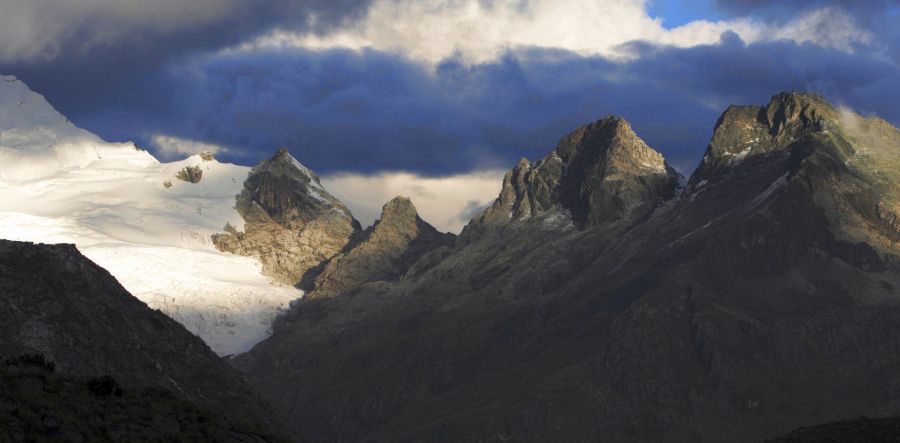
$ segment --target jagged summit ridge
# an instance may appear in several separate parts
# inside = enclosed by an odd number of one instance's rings
[[[408,197],[397,196],[383,206],[381,217],[372,226],[361,232],[348,248],[325,263],[321,271],[314,278],[311,274],[308,279],[314,279],[310,298],[328,297],[369,282],[397,280],[426,254],[431,253],[442,246],[448,246],[453,243],[455,236],[438,232],[435,228],[420,218],[415,207]]]
[[[630,220],[644,215],[659,203],[672,197],[681,175],[668,165],[661,154],[651,148],[635,134],[629,123],[620,117],[611,116],[581,127],[562,138],[555,149],[544,158],[532,163],[523,158],[505,175],[500,195],[493,205],[473,221],[467,229],[470,233],[486,225],[494,225],[564,214],[577,226],[585,227]]]
[[[689,182],[694,185],[703,180],[709,180],[749,157],[768,154],[785,149],[798,139],[808,134],[825,131],[840,125],[840,112],[824,98],[815,94],[796,92],[783,92],[773,96],[767,106],[729,106],[716,123],[712,138],[699,167]]]
[[[601,435],[609,441],[761,441],[801,425],[861,414],[878,415],[896,409],[896,400],[884,394],[885,386],[900,386],[895,354],[900,318],[900,233],[897,229],[900,139],[897,129],[880,120],[856,116],[804,94],[777,95],[767,107],[732,107],[718,126],[710,156],[724,161],[702,190],[657,206],[661,194],[639,193],[670,174],[654,174],[654,155],[635,155],[643,148],[618,121],[600,121],[563,139],[558,148],[538,162],[521,161],[506,175],[502,192],[494,205],[467,227],[461,240],[420,273],[408,272],[400,279],[358,286],[332,296],[302,301],[280,319],[273,336],[237,360],[257,387],[307,429],[314,440],[443,441],[507,439],[511,440],[590,441]],[[627,201],[646,202],[643,211],[611,210],[626,225],[585,223],[584,229],[542,229],[547,218],[579,209],[562,196],[590,202],[618,193]],[[747,148],[730,143],[761,139],[742,161],[726,160]]]

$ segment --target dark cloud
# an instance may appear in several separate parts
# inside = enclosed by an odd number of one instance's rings
[[[825,7],[838,7],[855,13],[859,15],[867,15],[883,11],[890,6],[898,4],[897,0],[793,0],[789,1],[777,0],[716,0],[715,5],[725,11],[737,14],[765,13],[769,15],[807,9]]]
[[[629,49],[639,56],[628,63],[549,49],[517,50],[493,62],[471,65],[450,58],[433,68],[391,53],[375,51],[281,49],[222,53],[217,51],[276,28],[326,31],[335,26],[346,26],[365,12],[369,1],[265,0],[195,0],[186,3],[161,0],[86,0],[78,2],[0,0],[0,72],[18,75],[80,125],[110,140],[133,139],[150,148],[150,137],[157,133],[224,145],[235,162],[252,163],[287,145],[305,162],[321,172],[399,170],[436,174],[509,166],[519,157],[540,158],[574,127],[612,113],[628,118],[638,133],[686,173],[694,167],[706,144],[714,120],[729,103],[761,104],[778,91],[792,89],[818,92],[864,112],[876,113],[897,124],[900,78],[896,2],[883,0],[857,2],[717,0],[717,6],[736,14],[759,14],[783,22],[810,8],[833,5],[853,12],[879,39],[854,54],[784,41],[746,45],[734,34],[726,33],[719,44],[680,49],[634,42]],[[21,29],[29,29],[35,38],[20,38]]]
[[[11,73],[27,80],[33,87],[54,97],[67,112],[76,113],[107,104],[117,96],[143,87],[148,74],[153,75],[163,66],[183,58],[237,44],[274,29],[326,31],[352,22],[364,14],[371,0],[193,0],[184,2],[163,0],[86,0],[77,2],[50,0],[0,0],[0,72]],[[84,86],[100,84],[113,94],[97,94],[95,89]]]
[[[623,115],[649,144],[662,151],[673,164],[689,173],[699,160],[717,116],[729,104],[765,104],[771,95],[782,90],[816,91],[865,113],[876,113],[899,124],[900,72],[895,65],[874,55],[848,53],[782,41],[745,45],[735,34],[725,34],[719,44],[682,49],[635,44],[632,48],[640,56],[627,64],[555,50],[534,50],[511,53],[497,61],[473,66],[449,59],[434,69],[385,52],[281,50],[202,57],[146,75],[140,89],[116,92],[111,103],[71,115],[74,121],[110,139],[134,139],[148,143],[148,134],[161,133],[225,145],[236,162],[251,163],[270,154],[279,146],[287,146],[303,161],[320,172],[350,171],[408,170],[428,174],[447,174],[475,169],[507,167],[520,157],[539,158],[555,145],[560,137],[577,126],[609,114]],[[82,86],[102,96],[103,82]]]

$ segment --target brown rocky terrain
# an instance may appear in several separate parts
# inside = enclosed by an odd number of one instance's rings
[[[225,226],[226,233],[213,236],[213,242],[219,250],[257,258],[262,263],[263,273],[282,283],[293,285],[298,284],[307,271],[340,252],[360,229],[359,224],[346,207],[323,188],[317,176],[294,159],[287,150],[281,149],[270,159],[262,162],[252,169],[244,185],[244,189],[236,198],[236,208],[246,222],[242,232],[231,226]]]
[[[410,199],[403,197],[397,197],[384,205],[380,219],[372,226],[361,232],[346,252],[341,253],[322,264],[322,271],[308,278],[314,279],[309,298],[324,297],[335,295],[349,288],[353,288],[367,282],[390,281],[400,278],[414,264],[427,254],[433,254],[444,248],[453,244],[455,236],[441,233],[420,218]]]
[[[234,361],[250,375],[251,383],[313,441],[761,441],[801,427],[865,416],[900,415],[900,238],[895,224],[900,192],[900,132],[882,120],[857,116],[813,95],[784,92],[762,107],[730,107],[718,122],[704,161],[680,193],[677,175],[619,119],[609,118],[576,130],[542,161],[520,163],[506,176],[499,200],[468,226],[455,245],[426,254],[396,279],[335,287],[330,296],[305,299],[277,323],[274,335]]]

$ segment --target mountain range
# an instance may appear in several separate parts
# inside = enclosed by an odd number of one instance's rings
[[[542,160],[522,160],[507,174],[498,200],[469,224],[453,244],[437,244],[393,279],[377,273],[367,282],[336,291],[327,285],[315,287],[287,314],[276,321],[274,335],[235,359],[257,389],[314,441],[759,441],[798,427],[867,415],[896,415],[900,333],[898,196],[900,131],[880,119],[862,117],[811,94],[782,93],[764,107],[731,107],[719,120],[701,166],[686,182],[620,118],[606,118],[576,129]]]
[[[78,248],[4,243],[11,256],[33,257],[5,277],[20,283],[4,292],[17,295],[30,279],[56,281],[41,275],[61,268],[73,275],[39,290],[45,298],[11,297],[2,311],[16,314],[0,350],[7,355],[38,353],[57,363],[67,377],[88,377],[110,372],[134,389],[161,385],[185,401],[213,407],[246,399],[243,407],[254,408],[257,394],[273,411],[246,415],[277,434],[317,441],[762,441],[803,427],[867,416],[900,415],[900,328],[900,130],[876,117],[864,117],[813,94],[785,91],[763,106],[730,106],[718,120],[700,166],[686,179],[638,136],[626,120],[610,116],[575,129],[541,160],[522,159],[505,175],[500,196],[457,236],[438,232],[418,215],[413,202],[401,196],[386,203],[379,221],[364,229],[313,173],[283,149],[253,168],[220,163],[207,152],[173,163],[161,163],[132,144],[110,144],[73,126],[20,82],[7,76],[0,88],[0,237],[16,240],[75,243]],[[220,355],[236,354],[223,361],[180,326],[131,299],[98,265],[105,268],[141,301],[178,321]],[[134,349],[131,366],[118,367],[110,355],[118,348]],[[116,329],[123,318],[149,325],[124,336]],[[172,376],[145,370],[149,360],[172,364]],[[204,393],[214,385],[226,386],[227,401]],[[70,291],[64,282],[82,278],[88,290]],[[89,300],[77,294],[97,292],[119,301]],[[199,370],[224,378],[200,380],[189,373]],[[152,335],[163,329],[179,339],[162,340]],[[85,318],[55,315],[72,310]]]

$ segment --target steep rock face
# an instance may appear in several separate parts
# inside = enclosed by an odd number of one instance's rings
[[[416,209],[410,200],[404,197],[396,197],[384,205],[380,219],[371,227],[362,232],[359,239],[350,250],[340,254],[329,260],[322,271],[315,277],[313,291],[307,295],[312,298],[331,296],[367,282],[389,281],[398,279],[424,255],[442,247],[451,246],[456,236],[439,232],[418,216]]]
[[[511,212],[499,211],[542,202],[539,180],[520,180],[514,170],[497,204],[480,218],[479,232],[435,258],[423,272],[390,282],[363,284],[332,297],[304,300],[278,322],[274,335],[237,360],[260,391],[306,430],[313,441],[518,441],[760,441],[805,426],[862,416],[900,415],[900,359],[895,352],[900,341],[900,249],[888,210],[895,214],[900,170],[898,130],[878,119],[863,118],[846,111],[825,112],[801,106],[819,98],[789,93],[771,116],[782,139],[773,148],[718,169],[698,170],[695,188],[615,230],[586,224],[583,229],[544,229],[544,223],[520,223],[517,229],[507,229]]]
[[[84,257],[71,245],[38,245],[0,240],[0,347],[0,355],[8,358],[28,354],[39,354],[54,364],[57,372],[68,378],[84,379],[110,375],[127,389],[159,388],[173,393],[179,398],[200,404],[238,423],[261,423],[276,431],[282,425],[270,409],[251,392],[241,375],[213,353],[202,341],[173,320],[147,306],[127,293],[110,274]]]
[[[561,139],[557,147],[544,158],[532,163],[523,158],[504,178],[501,194],[492,206],[467,227],[467,235],[484,230],[486,226],[507,224],[512,221],[540,218],[546,220],[548,216],[559,216],[561,212],[578,227],[592,227],[613,223],[626,223],[645,216],[660,203],[673,197],[681,175],[666,164],[662,156],[639,138],[624,119],[609,117],[581,127]]]
[[[361,227],[346,207],[322,187],[317,176],[291,156],[287,150],[281,149],[270,159],[262,162],[250,172],[242,192],[236,198],[236,208],[245,220],[245,231],[239,232],[231,226],[226,227],[226,233],[213,235],[213,242],[219,250],[255,257],[261,261],[264,273],[282,283],[294,285],[298,283],[307,271],[340,251]]]
[[[833,127],[840,119],[838,111],[821,96],[795,92],[786,92],[774,95],[766,107],[753,106],[731,106],[725,111],[716,124],[713,136],[700,165],[691,178],[691,186],[705,180],[709,181],[728,171],[730,167],[750,157],[769,154],[785,149],[799,138],[807,134],[826,131],[830,121]]]

